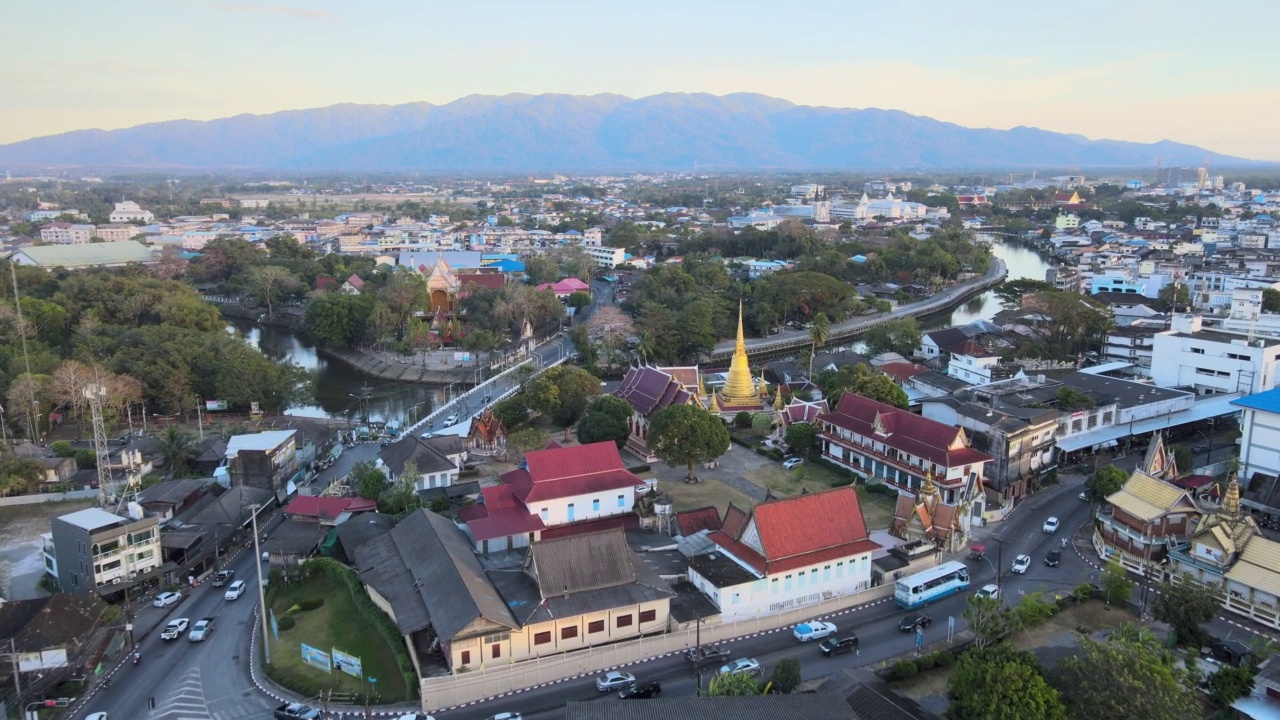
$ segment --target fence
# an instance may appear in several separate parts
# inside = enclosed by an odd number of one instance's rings
[[[101,494],[95,489],[85,489],[72,491],[12,496],[0,498],[0,507],[28,505],[66,501],[70,500],[94,498]]]
[[[683,652],[696,645],[698,631],[694,626],[674,632],[522,662],[470,671],[442,678],[426,678],[419,681],[424,711],[435,711],[561,680],[597,673],[603,669],[631,664],[649,659]],[[715,644],[795,625],[811,619],[845,611],[864,604],[892,597],[894,585],[888,584],[857,593],[818,602],[782,612],[729,623],[702,626],[700,632],[702,644]]]

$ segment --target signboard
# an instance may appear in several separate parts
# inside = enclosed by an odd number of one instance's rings
[[[18,667],[19,672],[34,672],[55,669],[69,666],[65,648],[56,648],[39,652],[17,653]]]
[[[303,661],[310,666],[328,673],[332,672],[331,662],[329,653],[323,651],[305,644],[300,644]]]
[[[333,647],[332,654],[333,664],[338,670],[358,678],[363,677],[361,661],[360,658],[354,657]]]
[[[206,409],[207,412],[224,411],[228,410],[228,402],[224,400],[205,400]]]
[[[256,400],[251,403],[251,416],[255,418],[255,419],[260,418],[262,414],[260,408],[260,404]]]
[[[470,362],[472,358],[470,352],[454,352],[454,360],[461,362]]]

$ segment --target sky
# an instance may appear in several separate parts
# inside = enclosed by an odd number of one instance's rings
[[[470,94],[543,93],[649,95],[665,92],[756,92],[807,105],[893,108],[971,127],[1030,126],[1100,138],[1149,142],[1169,139],[1252,159],[1280,161],[1280,76],[1274,34],[1280,23],[1280,2],[1273,0],[1017,2],[970,0],[866,0],[771,2],[521,0],[517,2],[410,0],[241,0],[132,0],[127,3],[76,0],[9,3],[4,13],[10,30],[0,48],[0,143],[85,128],[111,129],[170,119],[202,119],[349,103],[447,102]]]

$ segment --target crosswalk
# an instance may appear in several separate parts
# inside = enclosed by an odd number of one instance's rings
[[[174,683],[168,693],[160,699],[152,716],[155,720],[253,720],[271,718],[271,710],[267,699],[253,692],[247,692],[228,697],[211,698],[207,697],[199,668],[191,668]]]

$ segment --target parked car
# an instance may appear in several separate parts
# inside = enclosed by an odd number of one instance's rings
[[[127,434],[119,437],[116,441],[117,444],[121,446],[125,446],[129,445],[132,441],[132,437]]]
[[[837,637],[833,636],[826,639],[819,646],[822,653],[829,657],[851,652],[857,649],[859,642],[856,635],[849,635],[844,637]]]
[[[320,715],[320,711],[302,703],[285,703],[275,709],[273,715],[276,720],[316,720]]]
[[[835,633],[837,629],[835,625],[831,623],[819,621],[811,621],[797,625],[793,629],[793,634],[796,639],[801,642],[807,642],[825,638]]]
[[[195,623],[188,635],[189,642],[203,642],[211,633],[214,628],[214,618],[203,618]]]
[[[799,457],[789,457],[783,463],[783,467],[786,469],[792,469],[800,466],[804,464],[805,460]]]
[[[213,587],[220,587],[227,584],[229,582],[234,578],[234,571],[228,570],[224,570],[218,572],[214,577],[212,583]]]
[[[685,659],[697,666],[701,666],[714,665],[728,660],[731,656],[731,651],[717,646],[703,646],[701,647],[688,650],[685,654]]]
[[[740,674],[758,674],[761,670],[761,666],[759,662],[753,658],[741,658],[719,668],[719,674],[723,675]]]
[[[1089,501],[1089,495],[1087,491],[1083,491],[1079,493],[1078,498],[1082,501]]]
[[[183,598],[181,592],[162,592],[153,600],[153,607],[162,608],[177,603]]]
[[[999,587],[994,583],[985,585],[975,592],[975,597],[995,598],[999,598]]]
[[[1052,516],[1046,519],[1042,527],[1043,532],[1051,534],[1057,531],[1060,523],[1057,517]]]
[[[443,427],[449,427],[455,425],[458,421],[458,414],[452,414],[446,418],[443,423]]]
[[[613,691],[634,686],[636,681],[635,676],[630,673],[619,671],[611,671],[597,678],[596,683],[597,690],[601,692],[613,692]]]
[[[242,580],[237,580],[230,585],[224,595],[224,600],[231,601],[238,599],[246,591],[246,582]]]
[[[187,630],[189,623],[188,618],[180,618],[170,621],[161,633],[162,640],[174,640],[178,638]]]
[[[625,689],[618,693],[619,699],[649,699],[657,697],[661,692],[661,684],[656,681],[636,685],[630,688]]]
[[[108,720],[108,714],[105,712],[95,712],[90,714],[86,716],[85,720]]]
[[[391,719],[392,720],[435,720],[433,716],[420,713],[407,713]]]
[[[1030,555],[1020,554],[1014,560],[1010,571],[1017,574],[1025,574],[1029,568],[1031,561]]]
[[[1198,454],[1205,453],[1209,451],[1209,447],[1206,445],[1196,445],[1192,447],[1192,454]]]
[[[488,717],[486,720],[522,720],[522,715],[519,713],[503,712]]]
[[[899,622],[898,627],[899,631],[906,632],[911,632],[918,628],[925,628],[932,624],[931,616],[924,614],[913,614],[905,617]]]
[[[1055,567],[1059,566],[1061,560],[1062,554],[1060,550],[1052,550],[1045,556],[1045,564],[1051,567]]]

